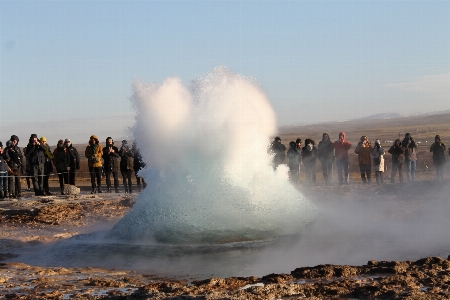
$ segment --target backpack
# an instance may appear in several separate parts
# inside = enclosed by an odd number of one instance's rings
[[[134,157],[130,156],[128,156],[127,159],[127,169],[132,170],[134,169]]]

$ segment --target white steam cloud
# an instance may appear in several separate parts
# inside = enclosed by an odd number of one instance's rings
[[[161,84],[150,84],[140,81],[134,83],[134,94],[132,98],[137,111],[136,124],[134,134],[144,158],[149,167],[141,172],[149,185],[138,198],[136,205],[111,231],[114,236],[139,239],[146,238],[167,242],[196,243],[227,242],[271,238],[281,235],[298,233],[315,215],[314,207],[294,188],[287,182],[287,168],[283,165],[274,173],[270,165],[271,160],[266,151],[269,139],[276,131],[276,118],[266,95],[254,82],[221,67],[186,87],[178,78],[170,78]]]

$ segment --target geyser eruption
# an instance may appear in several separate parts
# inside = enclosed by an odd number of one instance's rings
[[[219,243],[266,239],[289,234],[297,234],[314,217],[315,209],[287,180],[287,167],[281,166],[274,173],[267,151],[269,137],[275,133],[276,127],[275,115],[266,96],[254,82],[221,67],[186,87],[178,78],[170,78],[161,84],[150,84],[140,81],[133,83],[134,93],[132,97],[137,113],[134,134],[146,163],[150,168],[140,171],[148,184],[147,188],[140,194],[134,207],[111,231],[112,236],[128,239],[145,239],[173,243]]]

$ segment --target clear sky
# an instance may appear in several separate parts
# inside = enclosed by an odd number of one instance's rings
[[[72,142],[87,142],[91,134],[97,134],[102,141],[109,135],[117,139],[128,136],[127,128],[133,124],[134,111],[129,100],[132,82],[139,78],[149,82],[162,82],[168,77],[180,77],[186,84],[208,73],[212,68],[222,65],[234,72],[256,79],[269,97],[277,116],[279,125],[344,120],[387,112],[407,113],[446,110],[450,108],[450,1],[183,1],[0,1],[0,140],[5,141],[12,134],[19,135],[23,147],[31,133],[47,136],[51,145],[59,138],[72,138]]]

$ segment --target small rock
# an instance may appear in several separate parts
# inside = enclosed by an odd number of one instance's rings
[[[65,184],[63,190],[65,195],[76,195],[80,194],[80,188],[77,187],[73,185]]]

